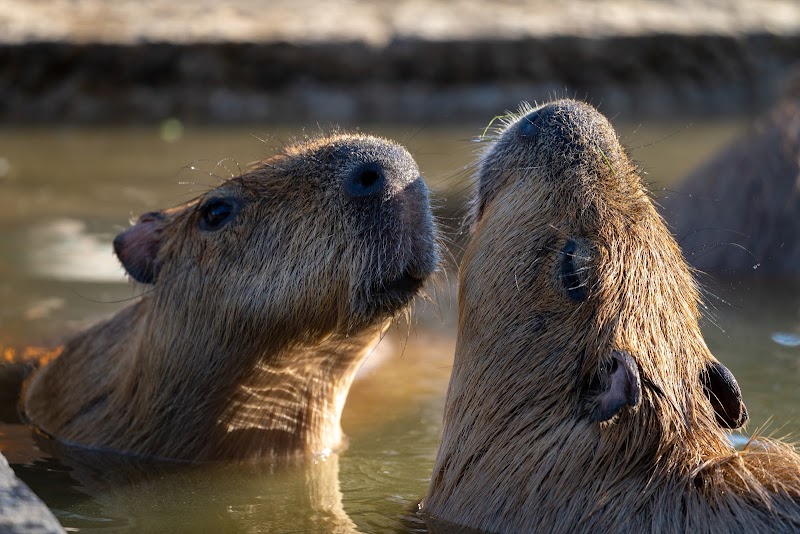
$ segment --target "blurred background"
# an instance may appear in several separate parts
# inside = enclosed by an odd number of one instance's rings
[[[455,341],[455,269],[465,237],[462,221],[482,132],[492,118],[527,102],[567,96],[590,101],[611,119],[658,201],[688,172],[746,129],[797,82],[800,57],[800,4],[795,0],[599,0],[540,1],[416,0],[341,1],[275,0],[209,1],[0,0],[0,347],[47,346],[129,304],[143,289],[128,282],[111,251],[111,239],[139,214],[183,203],[237,174],[249,163],[269,156],[293,139],[340,127],[384,135],[406,145],[418,161],[449,244],[447,281],[430,290],[433,302],[418,302],[412,324],[397,323],[365,366],[350,395],[342,423],[351,443],[334,468],[335,487],[323,505],[293,498],[307,487],[308,473],[251,471],[240,469],[108,491],[38,448],[25,427],[12,421],[13,405],[1,410],[0,450],[70,530],[349,531],[371,532],[410,528],[399,520],[424,495],[437,446],[443,405]],[[782,435],[800,433],[800,282],[702,278],[708,307],[703,324],[710,349],[739,378],[753,422],[745,436],[765,425]]]
[[[352,0],[261,0],[176,2],[145,0],[1,0],[0,5],[0,121],[20,123],[66,121],[93,123],[157,121],[171,116],[195,122],[227,123],[292,121],[348,122],[383,121],[421,123],[483,120],[519,102],[558,94],[587,98],[611,113],[663,116],[752,113],[772,103],[790,66],[800,55],[800,8],[795,0],[573,0],[558,2],[507,0],[379,0],[371,2]]]

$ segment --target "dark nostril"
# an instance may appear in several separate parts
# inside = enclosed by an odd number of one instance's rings
[[[380,175],[376,171],[372,170],[366,170],[356,177],[357,182],[361,187],[365,189],[369,189],[373,187],[380,179]]]
[[[366,197],[378,194],[385,189],[386,179],[383,170],[380,165],[373,163],[369,163],[360,166],[353,170],[347,178],[345,182],[345,190],[351,197]]]
[[[526,137],[530,136],[534,136],[538,134],[540,130],[541,114],[539,110],[536,110],[529,113],[520,120],[520,131],[521,135]]]

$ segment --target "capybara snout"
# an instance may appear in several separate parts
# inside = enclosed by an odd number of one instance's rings
[[[625,189],[625,174],[618,174],[616,170],[622,166],[623,172],[630,165],[609,122],[585,103],[569,100],[560,100],[535,108],[524,103],[518,114],[509,114],[492,145],[491,154],[503,153],[511,165],[501,165],[486,152],[479,162],[479,182],[472,213],[473,223],[482,218],[484,208],[493,202],[498,195],[507,188],[527,187],[537,189],[541,194],[536,195],[537,204],[528,209],[575,210],[564,214],[577,222],[581,222],[580,212],[592,205],[586,202],[586,195],[592,195],[592,189],[606,177],[620,177],[619,188]],[[544,182],[538,185],[523,179],[524,185],[508,179],[518,175],[532,175]]]

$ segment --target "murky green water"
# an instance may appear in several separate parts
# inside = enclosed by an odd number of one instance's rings
[[[314,532],[407,530],[420,527],[400,520],[425,493],[438,441],[441,415],[455,340],[455,295],[444,292],[437,307],[419,304],[413,325],[397,325],[365,366],[350,395],[342,423],[351,443],[343,454],[309,459],[304,465],[248,466],[215,465],[192,469],[121,469],[107,458],[74,458],[61,462],[38,448],[27,428],[8,423],[12,406],[0,406],[0,447],[20,476],[43,498],[69,530]],[[302,133],[301,128],[187,128],[176,142],[166,142],[158,127],[86,129],[0,129],[0,319],[0,346],[55,345],[66,335],[125,306],[140,290],[127,283],[111,252],[111,239],[137,214],[183,202],[235,173],[247,163],[270,155],[276,147]],[[800,345],[800,282],[755,283],[705,280],[713,310],[704,324],[710,349],[738,376],[752,418],[751,431],[767,423],[780,434],[800,434]],[[469,189],[469,166],[479,146],[473,141],[484,125],[475,124],[448,128],[364,128],[401,141],[412,151],[433,191],[438,212],[456,243],[453,253],[458,256],[460,208]],[[619,125],[623,139],[655,188],[665,188],[741,129],[741,121],[703,122],[677,120],[671,123]]]

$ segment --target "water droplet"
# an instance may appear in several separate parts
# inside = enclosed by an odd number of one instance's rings
[[[756,263],[758,264],[753,265],[753,267],[752,267],[754,270],[758,268],[759,266],[760,268],[760,263]]]
[[[776,343],[783,346],[790,347],[800,347],[800,335],[789,333],[777,332],[772,334],[771,339]]]

